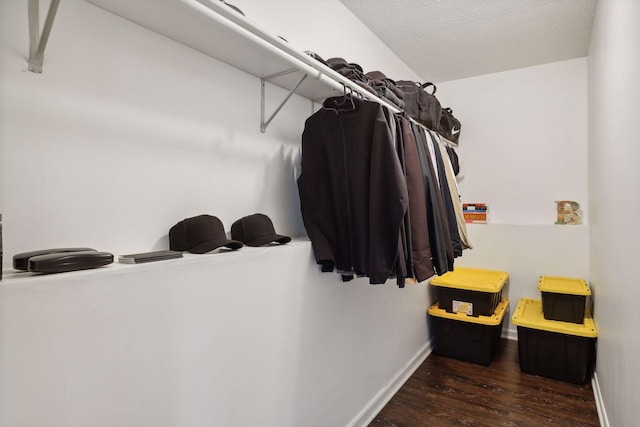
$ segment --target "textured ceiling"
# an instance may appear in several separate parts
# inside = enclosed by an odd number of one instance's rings
[[[585,56],[587,55],[597,0],[339,0],[349,9],[401,59],[425,81],[442,82]]]

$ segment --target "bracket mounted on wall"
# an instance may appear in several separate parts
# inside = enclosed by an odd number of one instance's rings
[[[263,134],[265,132],[267,127],[273,119],[290,98],[307,77],[309,75],[304,74],[277,107],[270,117],[265,122],[265,83],[275,78],[295,72],[300,71],[296,68],[292,68],[287,70],[277,73],[261,78],[261,120],[260,129]]]
[[[28,70],[37,73],[42,73],[42,68],[44,57],[44,52],[49,38],[60,0],[51,0],[45,21],[40,35],[39,22],[39,11],[40,7],[39,0],[29,0],[28,6],[29,22],[30,46],[29,61]]]

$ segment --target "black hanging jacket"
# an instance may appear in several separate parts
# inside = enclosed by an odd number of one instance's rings
[[[399,132],[402,136],[404,163],[403,161],[409,197],[410,230],[411,252],[415,277],[419,283],[435,275],[432,257],[428,219],[423,176],[420,161],[416,140],[408,116],[398,115]]]
[[[453,270],[454,257],[442,195],[440,191],[433,165],[425,131],[421,126],[412,123],[412,128],[414,132],[423,179],[425,195],[425,201],[427,205],[427,218],[429,226],[429,234],[433,265],[437,275],[441,275],[449,271]]]
[[[306,120],[302,140],[302,157],[301,172],[298,183],[303,221],[314,251],[315,258],[324,271],[331,271],[335,267],[340,273],[366,275],[372,284],[384,283],[389,277],[395,276],[402,280],[406,275],[406,271],[397,271],[403,264],[398,262],[400,229],[408,204],[406,184],[390,131],[381,106],[375,103],[347,96],[327,99],[320,110]]]

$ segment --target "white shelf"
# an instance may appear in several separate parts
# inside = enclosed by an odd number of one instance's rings
[[[237,68],[288,90],[292,90],[305,74],[309,76],[294,92],[313,101],[320,102],[328,97],[341,94],[345,85],[365,97],[388,107],[393,111],[398,111],[397,107],[376,97],[343,76],[301,51],[294,48],[277,36],[263,29],[219,0],[86,0],[91,3],[110,12]],[[289,70],[293,72],[273,78],[269,77]]]
[[[565,224],[543,223],[508,223],[490,222],[488,223],[466,223],[467,227],[472,226],[476,226],[480,227],[484,226],[505,227],[524,227],[531,228],[535,227],[552,228],[577,229],[575,228],[588,228],[588,224],[584,223],[580,224]]]
[[[136,264],[118,263],[119,254],[114,254],[114,263],[98,268],[51,274],[35,273],[17,270],[11,268],[3,269],[3,278],[0,282],[0,296],[5,295],[9,292],[29,292],[39,289],[51,289],[57,285],[68,286],[70,282],[81,286],[86,283],[102,280],[109,280],[109,277],[133,274],[160,274],[171,271],[183,271],[187,269],[198,269],[211,264],[216,265],[227,264],[231,262],[255,263],[264,258],[278,255],[282,256],[291,252],[298,253],[298,251],[311,252],[311,244],[309,238],[295,237],[285,245],[278,245],[258,247],[244,246],[237,250],[228,250],[223,248],[204,254],[193,254],[185,252],[182,258]]]

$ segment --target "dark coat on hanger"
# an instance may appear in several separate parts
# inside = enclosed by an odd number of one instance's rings
[[[409,197],[409,212],[411,228],[410,235],[413,263],[414,276],[419,282],[427,279],[435,275],[432,259],[427,211],[423,178],[415,137],[408,118],[398,115],[397,119],[401,133],[402,143],[404,147],[404,166]]]
[[[400,251],[397,263],[402,263],[406,268],[399,266],[396,267],[396,271],[401,271],[406,270],[405,276],[408,278],[414,278],[415,276],[412,255],[413,251],[411,239],[411,221],[409,209],[407,209],[400,227],[399,244]],[[403,171],[403,176],[406,183],[406,170],[405,163],[404,146],[402,142],[401,131],[398,126],[395,116],[388,108],[382,106],[382,110],[391,134],[392,140],[394,143],[400,164]],[[404,280],[398,280],[398,287],[403,287],[405,281]]]
[[[454,258],[453,250],[450,237],[444,205],[429,151],[426,134],[424,128],[412,122],[411,125],[416,139],[424,186],[427,209],[427,217],[430,233],[430,243],[434,268],[437,274],[441,275],[449,271],[453,270]]]
[[[448,186],[448,181],[446,175],[444,161],[441,153],[438,147],[435,148],[435,156],[438,167],[438,176],[443,203],[444,208],[454,257],[462,256],[462,245],[460,235],[458,229],[457,221],[450,190]],[[439,135],[431,130],[428,130],[429,136],[431,137],[434,144],[440,144]]]
[[[335,267],[340,273],[354,273],[368,276],[372,284],[384,283],[391,276],[406,277],[406,271],[398,271],[399,235],[402,221],[408,206],[408,196],[403,174],[382,108],[379,104],[346,96],[327,99],[320,110],[306,120],[302,140],[302,155],[301,174],[298,180],[302,217],[313,248],[316,260],[322,267],[322,271],[331,271]]]

